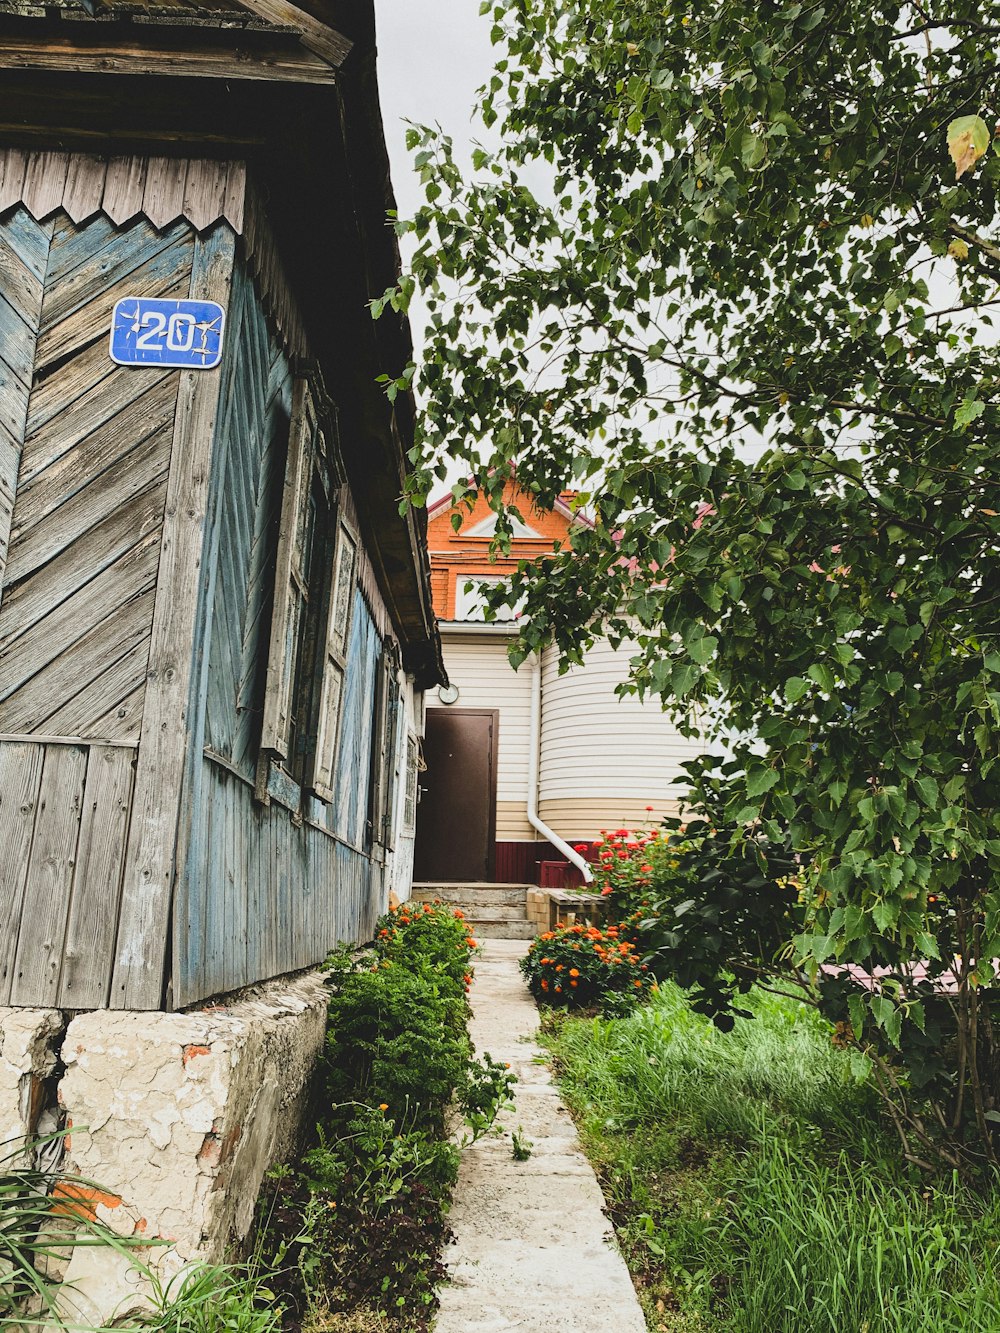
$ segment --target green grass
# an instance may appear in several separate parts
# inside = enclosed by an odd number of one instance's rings
[[[882,1126],[874,1092],[853,1077],[846,1054],[833,1046],[828,1026],[806,1006],[758,992],[749,1001],[755,1015],[724,1035],[689,1010],[679,989],[665,985],[650,1006],[623,1020],[556,1020],[548,1035],[566,1093],[602,1182],[652,1329],[678,1333],[997,1333],[1000,1328],[1000,1194],[986,1200],[951,1178],[932,1183],[902,1162],[895,1142]]]

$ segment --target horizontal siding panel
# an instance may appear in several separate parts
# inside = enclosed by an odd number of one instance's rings
[[[540,812],[559,810],[561,836],[585,837],[595,825],[645,818],[644,805],[672,803],[684,788],[681,766],[702,751],[701,741],[684,737],[656,700],[641,701],[635,696],[618,697],[616,687],[627,679],[632,650],[627,644],[615,651],[606,642],[597,644],[588,654],[585,664],[559,676],[555,652],[548,651],[543,662],[543,701]],[[566,812],[578,808],[579,819]]]
[[[602,829],[611,830],[622,828],[633,830],[654,828],[664,817],[677,814],[680,808],[679,803],[671,800],[647,801],[608,798],[602,801],[572,799],[541,802],[539,815],[556,833],[570,842],[597,840]],[[648,804],[655,804],[654,812],[648,812],[644,807]]]
[[[463,638],[444,638],[444,661],[450,680],[460,690],[459,707],[499,708],[497,797],[498,801],[497,839],[521,837],[521,832],[501,833],[501,805],[505,803],[526,806],[531,716],[531,674],[529,670],[514,672],[507,657],[507,641],[473,641]]]
[[[507,841],[535,840],[536,835],[527,818],[526,801],[519,802],[513,801],[497,800],[496,841]]]

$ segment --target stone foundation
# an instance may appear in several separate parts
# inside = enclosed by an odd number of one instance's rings
[[[292,1155],[300,1129],[312,1070],[324,1039],[327,992],[318,974],[259,988],[253,995],[184,1013],[89,1012],[73,1019],[64,1033],[58,1094],[69,1132],[63,1171],[98,1183],[101,1188],[75,1191],[92,1214],[123,1237],[141,1236],[170,1243],[140,1250],[140,1257],[165,1281],[193,1260],[221,1261],[248,1235],[261,1182],[268,1167]],[[67,1322],[91,1323],[119,1318],[143,1304],[143,1286],[126,1256],[109,1247],[80,1247],[72,1251],[64,1285]],[[60,1014],[2,1010],[0,1029],[5,1036],[0,1061],[0,1125],[14,1124],[22,1138],[30,1129],[19,1084],[16,1124],[13,1092],[15,1071],[34,1080],[56,1066],[54,1043],[63,1027]],[[39,1053],[47,1031],[54,1032],[45,1056]]]
[[[62,1014],[55,1010],[25,1009],[0,1009],[0,1159],[16,1159],[24,1139],[56,1126],[39,1124],[47,1105],[51,1103],[53,1090],[49,1087],[58,1067],[58,1048],[65,1026]]]

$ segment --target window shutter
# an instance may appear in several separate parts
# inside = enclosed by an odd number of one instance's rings
[[[321,800],[328,802],[332,800],[347,653],[352,615],[358,556],[358,540],[345,523],[339,522],[332,580],[327,605],[327,616],[316,742],[309,784]]]
[[[403,812],[403,830],[411,834],[415,828],[418,792],[418,760],[419,748],[416,736],[408,731],[406,741],[406,753],[405,786]]]
[[[400,699],[399,664],[395,652],[387,652],[387,693],[384,750],[384,769],[385,775],[383,805],[383,822],[382,843],[388,850],[394,847],[397,766],[399,761],[398,748]]]
[[[313,419],[306,381],[300,378],[295,385],[283,492],[276,562],[274,592],[261,739],[261,748],[273,752],[282,759],[288,759],[291,723],[294,705],[293,694],[296,653],[303,607],[299,578],[303,553],[307,487],[310,481]]]

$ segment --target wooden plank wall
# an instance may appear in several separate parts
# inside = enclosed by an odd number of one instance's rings
[[[47,735],[137,744],[139,735],[179,372],[148,368],[122,370],[107,355],[107,333],[115,301],[136,289],[155,296],[187,296],[192,272],[192,234],[183,222],[161,233],[142,220],[122,230],[100,215],[81,228],[60,217],[50,224],[37,340],[34,344],[34,384],[28,403],[0,604],[0,733]],[[30,226],[42,231],[20,209],[0,223],[0,243],[12,247]]]
[[[0,987],[0,1005],[47,1006],[78,1009],[107,1005],[110,979],[109,958],[113,952],[134,771],[134,749],[118,746],[21,743],[0,740]]]
[[[233,354],[226,364],[216,456],[227,459],[214,495],[202,589],[203,612],[196,655],[201,665],[192,705],[193,731],[205,744],[193,747],[183,807],[190,812],[189,842],[175,903],[174,1004],[180,1006],[319,962],[339,940],[368,938],[381,906],[383,867],[335,833],[333,807],[317,801],[304,823],[276,801],[264,807],[254,797],[277,529],[290,410],[292,373],[287,351],[265,311],[252,270],[242,262],[234,279],[228,334]],[[357,653],[352,650],[347,689],[354,674],[359,728],[373,715],[375,670],[380,644],[372,613],[360,591],[355,609]],[[363,556],[361,580],[370,590],[375,584],[369,560]],[[344,783],[359,786],[357,765],[345,765]]]
[[[83,1008],[107,1006],[116,943],[150,640],[178,380],[176,371],[118,369],[106,353],[114,301],[137,288],[156,296],[187,295],[192,271],[192,233],[186,222],[161,232],[141,220],[119,229],[102,215],[79,227],[59,211],[39,224],[20,204],[0,214],[0,1004]]]
[[[163,531],[150,638],[149,661],[135,782],[134,807],[124,868],[119,930],[111,992],[113,1006],[128,1009],[157,1009],[165,1004],[177,867],[185,852],[182,821],[184,781],[195,739],[190,707],[197,674],[200,577],[209,548],[210,507],[215,478],[224,468],[216,428],[221,416],[223,370],[181,370],[177,406],[171,442]],[[189,295],[229,308],[235,261],[235,238],[228,226],[221,224],[194,244]]]
[[[27,152],[9,148],[0,150],[0,211],[20,202],[38,222],[60,209],[77,225],[88,221],[100,210],[116,225],[123,225],[140,214],[161,229],[185,217],[199,232],[224,218],[238,234],[244,223],[246,168],[242,161],[126,156],[105,157],[44,151]]]
[[[0,584],[6,565],[16,484],[33,371],[35,347],[41,313],[44,280],[52,229],[51,224],[38,225],[21,209],[0,224]]]
[[[197,876],[187,880],[192,894],[188,909],[187,952],[175,986],[175,1004],[185,1005],[293,970],[318,964],[339,940],[357,940],[371,937],[382,900],[382,867],[309,823],[299,826],[277,802],[265,807],[254,801],[253,787],[237,774],[206,757],[201,782],[202,833]]]

